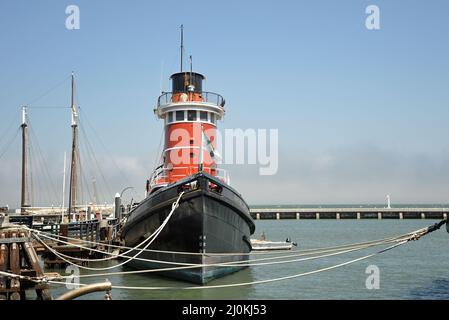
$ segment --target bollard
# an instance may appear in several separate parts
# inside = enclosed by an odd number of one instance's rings
[[[120,219],[120,213],[121,201],[120,194],[118,193],[116,193],[115,198],[115,217],[116,219]]]
[[[399,214],[399,219],[403,220],[401,219],[403,219],[403,214],[401,211]]]
[[[361,215],[360,212],[357,212],[357,219],[361,219]]]
[[[260,220],[260,213],[256,213],[256,219],[259,220]]]
[[[318,213],[316,213],[316,219],[319,220],[320,218],[320,214]]]
[[[336,213],[336,219],[339,220],[340,220],[340,213]]]
[[[280,213],[276,213],[276,219],[279,220],[280,218]]]
[[[296,213],[296,219],[299,220],[300,218],[300,213]]]

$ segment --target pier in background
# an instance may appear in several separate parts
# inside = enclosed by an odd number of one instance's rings
[[[257,220],[268,219],[278,220],[281,219],[294,219],[298,220],[305,219],[338,219],[397,219],[446,219],[449,212],[449,208],[251,208],[250,211],[252,217]]]

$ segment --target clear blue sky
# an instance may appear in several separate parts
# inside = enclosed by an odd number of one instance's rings
[[[449,202],[449,45],[447,38],[449,31],[449,1],[439,1],[158,1],[10,1],[0,0],[0,135],[5,131],[12,136],[19,122],[19,106],[69,106],[69,81],[64,82],[42,98],[35,99],[68,77],[72,69],[76,73],[79,104],[119,166],[128,178],[125,183],[113,165],[107,165],[107,153],[94,142],[99,163],[104,161],[105,180],[110,181],[106,197],[131,183],[142,194],[145,181],[153,166],[161,135],[162,125],[151,113],[161,88],[161,70],[163,77],[162,89],[169,90],[168,76],[179,69],[179,25],[184,23],[186,55],[193,54],[195,70],[207,75],[206,89],[223,94],[227,102],[227,114],[221,128],[278,128],[280,140],[280,167],[277,176],[259,177],[257,167],[230,167],[233,184],[251,203],[364,203],[383,202],[386,194],[390,192],[393,202]],[[63,153],[70,145],[70,115],[67,109],[30,109],[30,118],[58,191],[60,187]],[[0,204],[17,205],[19,198],[19,138],[6,155],[0,159]],[[81,13],[81,30],[68,31],[65,27],[65,7],[71,4],[79,5]],[[370,3],[380,7],[381,30],[373,31],[365,29],[365,9]],[[12,121],[16,122],[10,131],[5,130]],[[6,142],[0,139],[0,149]]]

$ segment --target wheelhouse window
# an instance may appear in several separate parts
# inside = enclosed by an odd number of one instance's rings
[[[173,121],[173,112],[169,112],[168,115],[167,121],[168,123],[172,123]]]
[[[215,115],[216,114],[212,113],[210,115],[210,122],[214,124],[216,123]]]
[[[187,121],[196,121],[197,116],[196,114],[196,110],[188,110],[187,113]]]
[[[176,121],[184,121],[184,111],[176,111]]]
[[[208,116],[206,111],[200,111],[200,120],[202,121],[206,121],[208,120]]]

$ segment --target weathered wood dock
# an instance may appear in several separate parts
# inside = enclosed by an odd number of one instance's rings
[[[38,299],[51,300],[52,298],[47,284],[38,284],[23,277],[44,277],[44,272],[39,263],[39,259],[33,247],[31,238],[29,233],[20,228],[12,226],[0,228],[0,271],[8,273],[22,277],[22,278],[12,277],[0,275],[0,300],[26,300],[26,290],[35,290],[37,295]]]
[[[266,219],[295,219],[299,220],[304,219],[338,219],[397,219],[444,219],[448,217],[449,213],[449,208],[251,208],[250,211],[252,217],[257,220]]]
[[[96,250],[106,250],[102,243],[109,243],[113,241],[112,237],[116,234],[115,226],[117,223],[117,219],[100,221],[96,220],[80,221],[62,224],[58,223],[54,223],[50,220],[45,223],[36,223],[36,218],[33,216],[16,216],[10,217],[10,221],[16,224],[23,225],[41,232],[52,238],[48,238],[42,235],[41,240],[45,242],[45,245],[38,241],[34,240],[33,245],[36,252],[42,256],[45,266],[50,268],[59,267],[65,267],[68,262],[56,255],[53,251],[72,257],[87,260],[93,258],[102,257]],[[73,263],[80,263],[73,259]],[[86,262],[80,264],[88,264]]]

